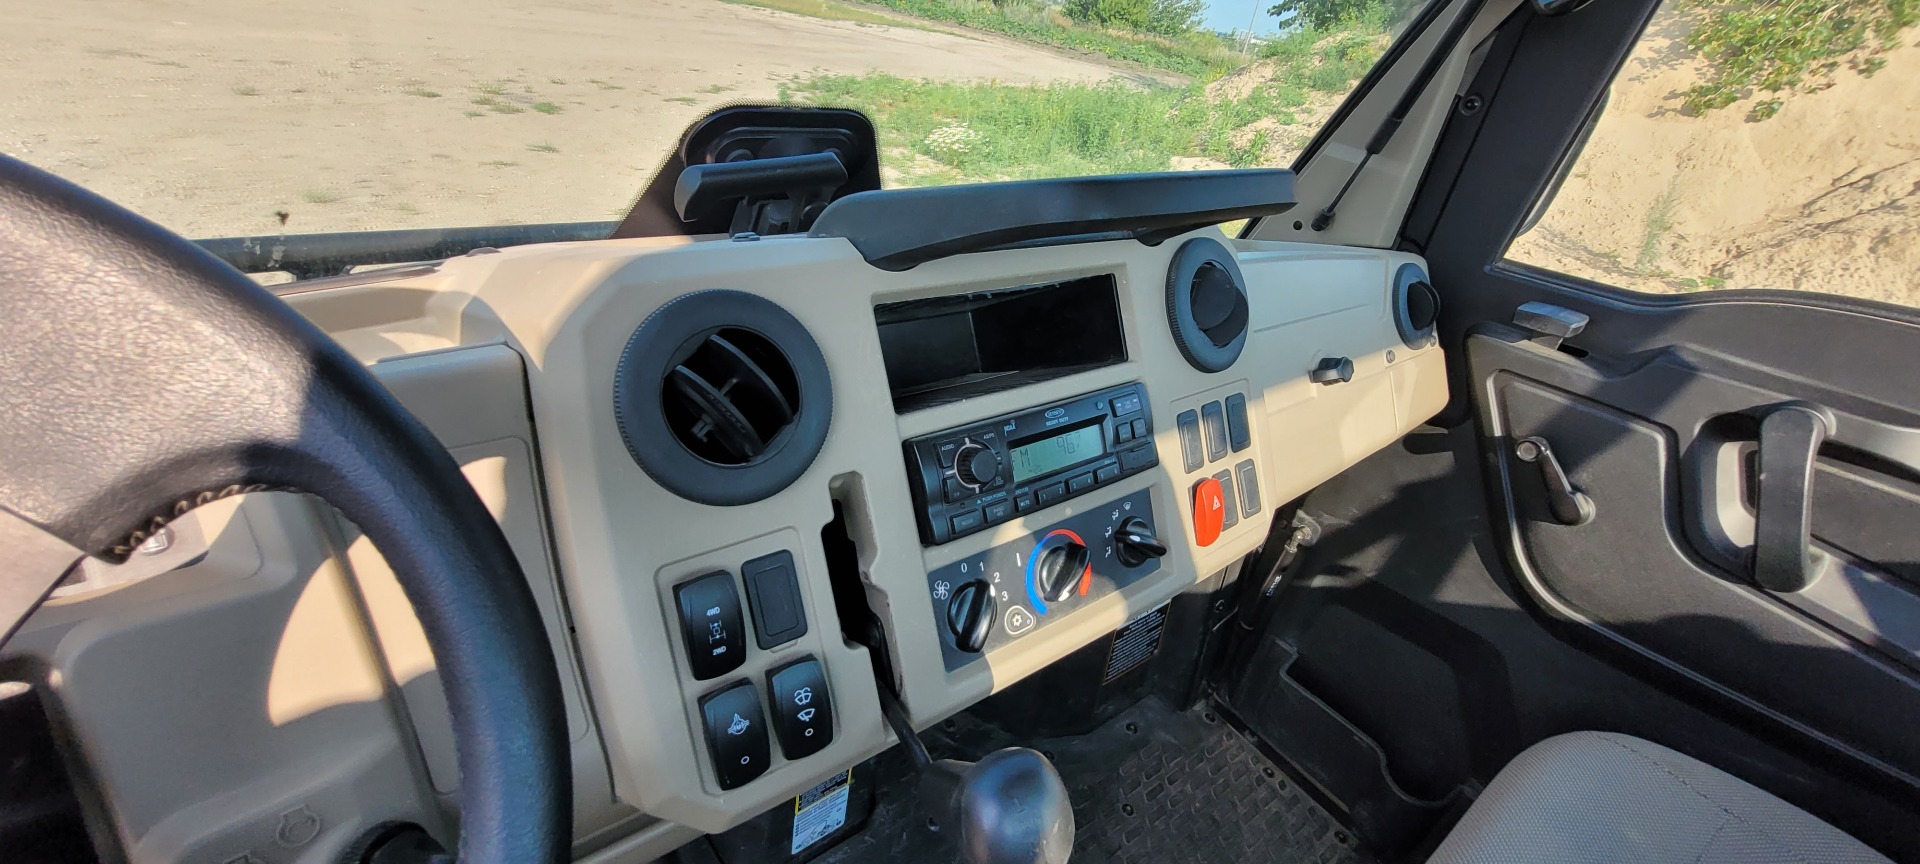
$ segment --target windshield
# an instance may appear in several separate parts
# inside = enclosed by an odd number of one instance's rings
[[[816,104],[863,109],[879,129],[885,186],[921,185],[1122,172],[1287,165],[1387,47],[1411,8],[1357,0],[1065,0],[878,0],[353,0],[326,4],[216,0],[118,2],[0,0],[9,31],[0,60],[0,150],[86,186],[190,238],[618,220],[692,121],[720,106],[741,103]]]

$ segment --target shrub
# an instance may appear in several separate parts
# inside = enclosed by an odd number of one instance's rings
[[[1835,73],[1844,66],[1868,76],[1885,65],[1884,52],[1895,45],[1902,30],[1920,21],[1920,0],[1694,0],[1701,20],[1685,41],[1711,64],[1707,79],[1686,91],[1684,106],[1701,113],[1726,107],[1756,91],[1782,95],[1759,101],[1748,116],[1758,122],[1776,114],[1786,94],[1818,90],[1831,85]]]

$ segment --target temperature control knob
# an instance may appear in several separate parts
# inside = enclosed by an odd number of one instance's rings
[[[1118,560],[1126,567],[1135,567],[1151,559],[1162,557],[1168,552],[1168,547],[1153,532],[1152,525],[1143,518],[1135,516],[1128,519],[1119,526],[1114,535]]]
[[[1000,465],[999,458],[992,449],[981,444],[969,442],[957,452],[955,462],[956,473],[961,482],[974,487],[987,485],[997,478]]]
[[[1063,602],[1072,593],[1088,570],[1090,555],[1088,548],[1078,541],[1070,540],[1063,543],[1046,547],[1034,565],[1035,583],[1046,602]]]
[[[996,603],[993,590],[985,580],[976,579],[964,583],[954,590],[946,606],[947,625],[958,649],[971,653],[982,651],[995,619]]]

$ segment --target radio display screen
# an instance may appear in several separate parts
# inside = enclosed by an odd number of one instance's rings
[[[1013,447],[1010,451],[1014,482],[1019,483],[1088,460],[1104,455],[1104,433],[1102,425],[1095,423]]]

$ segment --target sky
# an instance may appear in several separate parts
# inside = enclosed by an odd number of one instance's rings
[[[1278,19],[1265,14],[1265,10],[1273,5],[1273,0],[1208,0],[1204,18],[1204,25],[1207,29],[1226,31],[1241,31],[1248,27],[1249,15],[1254,15],[1254,9],[1258,9],[1253,28],[1256,33],[1270,33],[1278,30]]]

